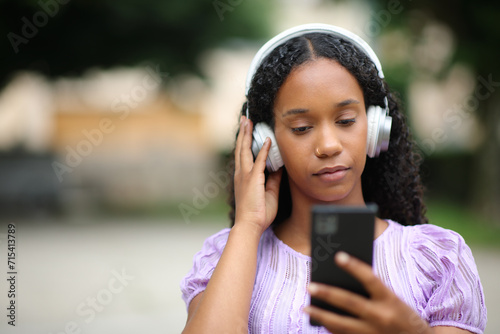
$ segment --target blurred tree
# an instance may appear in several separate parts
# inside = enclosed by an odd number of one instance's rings
[[[163,72],[168,72],[171,76],[184,71],[199,72],[196,59],[204,50],[219,45],[228,39],[249,38],[258,38],[266,35],[272,6],[266,0],[190,0],[186,1],[128,0],[115,1],[107,0],[0,0],[0,11],[3,15],[0,25],[0,53],[2,61],[0,68],[0,87],[4,85],[14,71],[25,69],[35,70],[48,76],[77,75],[91,67],[105,67],[135,65],[148,61],[158,65]]]
[[[429,0],[412,1],[408,0],[371,0],[376,8],[373,14],[381,23],[381,27],[390,30],[396,28],[408,32],[408,36],[418,36],[429,22],[440,22],[446,24],[453,32],[455,40],[456,51],[453,61],[468,64],[476,74],[476,84],[474,95],[477,106],[476,111],[486,138],[479,150],[474,154],[472,169],[467,171],[472,179],[469,200],[471,204],[496,221],[500,221],[500,62],[498,61],[500,40],[500,6],[497,0],[443,0],[439,1]],[[398,85],[402,85],[401,75],[397,75],[395,79]],[[383,16],[384,11],[391,13],[392,9],[392,14],[389,19]],[[401,73],[408,78],[408,71]]]

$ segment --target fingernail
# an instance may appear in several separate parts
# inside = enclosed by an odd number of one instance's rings
[[[314,283],[310,283],[308,287],[308,290],[310,294],[315,294],[317,293],[319,289],[318,285]]]
[[[335,256],[337,263],[343,265],[347,264],[347,263],[349,260],[349,255],[346,253],[342,251],[339,251]]]
[[[266,144],[270,142],[272,140],[268,137],[266,137],[265,142]]]
[[[308,306],[307,306],[303,308],[302,311],[309,314],[311,312],[311,308]]]
[[[245,117],[245,116],[242,115],[240,118],[240,125],[242,123]]]

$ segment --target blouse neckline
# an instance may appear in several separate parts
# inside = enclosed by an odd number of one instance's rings
[[[268,229],[271,238],[277,243],[278,247],[291,254],[302,259],[310,261],[311,257],[295,250],[280,239],[276,235],[271,225]],[[388,224],[387,228],[374,240],[374,245],[382,241],[389,234],[388,231],[394,228],[395,222],[389,219],[384,219]]]

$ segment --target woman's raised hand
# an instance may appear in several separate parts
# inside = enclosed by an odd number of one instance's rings
[[[266,183],[264,171],[266,167],[266,161],[271,145],[271,140],[267,138],[254,163],[254,161],[251,149],[253,126],[252,122],[243,115],[240,120],[240,128],[236,143],[235,154],[235,169],[234,180],[236,211],[235,220],[235,226],[242,224],[247,224],[256,228],[260,234],[270,225],[276,216],[278,207],[279,186],[281,181],[282,169],[274,173],[270,174]]]

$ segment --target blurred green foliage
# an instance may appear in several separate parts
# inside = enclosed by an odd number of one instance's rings
[[[500,137],[500,63],[498,59],[500,40],[500,4],[494,0],[422,0],[418,1],[404,0],[370,0],[373,6],[372,19],[379,23],[381,30],[386,32],[395,31],[403,32],[412,47],[422,38],[422,32],[430,24],[438,24],[446,26],[452,31],[454,50],[451,61],[437,73],[432,74],[438,80],[447,74],[453,64],[459,63],[466,65],[471,69],[475,79],[474,102],[478,103],[474,111],[479,122],[484,139],[480,145],[472,154],[464,152],[454,152],[454,154],[463,154],[463,157],[453,156],[456,161],[467,160],[467,164],[457,164],[448,167],[460,170],[461,178],[455,178],[457,173],[450,172],[450,168],[427,169],[433,174],[432,179],[441,186],[435,193],[448,193],[442,197],[453,196],[455,187],[446,187],[446,184],[461,183],[467,187],[461,190],[465,195],[466,200],[463,204],[480,212],[492,221],[500,221]],[[415,76],[423,74],[413,66],[411,56],[408,61],[398,66],[388,66],[386,72],[389,84],[402,94],[403,100],[407,100],[406,91]],[[428,166],[437,166],[449,159],[440,152],[429,152],[424,159],[431,160]],[[454,131],[460,131],[459,127]],[[417,142],[423,138],[417,138]]]
[[[37,71],[49,77],[76,76],[93,67],[105,68],[140,65],[145,62],[153,63],[172,76],[185,72],[199,73],[198,60],[202,53],[211,48],[243,40],[269,38],[270,21],[279,14],[280,1],[254,0],[188,0],[184,1],[130,0],[0,0],[0,11],[3,15],[0,21],[0,60],[0,89],[15,71],[27,69]],[[456,50],[451,63],[461,62],[469,65],[476,75],[494,82],[491,97],[480,101],[477,112],[486,140],[477,151],[465,157],[455,157],[459,163],[444,168],[446,157],[439,157],[439,153],[426,157],[429,176],[431,193],[444,197],[460,194],[460,204],[481,210],[492,218],[500,219],[500,139],[499,129],[500,123],[500,89],[495,85],[500,84],[500,63],[497,59],[500,40],[500,6],[496,0],[365,0],[371,7],[371,20],[382,19],[376,16],[397,5],[399,12],[379,24],[384,31],[399,30],[413,42],[430,21],[446,24],[453,32]],[[405,92],[413,76],[410,61],[399,66],[387,67],[385,72],[391,86],[405,98]],[[461,183],[460,190],[455,183]],[[343,1],[328,0],[335,3]]]
[[[500,64],[498,60],[498,47],[500,40],[500,6],[497,0],[443,0],[439,1],[429,0],[412,1],[408,0],[369,0],[375,5],[374,12],[390,8],[396,3],[401,12],[391,16],[389,24],[383,27],[389,29],[401,29],[414,36],[430,22],[440,22],[451,28],[456,38],[456,52],[454,56],[454,61],[464,62],[471,65],[479,73],[500,73]]]
[[[475,246],[488,247],[500,247],[500,226],[473,211],[469,210],[450,201],[427,201],[428,209],[427,215],[431,224],[437,225],[454,231],[460,234],[465,240],[467,244]]]
[[[117,1],[105,0],[2,0],[0,4],[0,11],[3,15],[0,21],[0,53],[2,61],[0,68],[0,86],[5,84],[12,72],[22,69],[31,69],[52,77],[64,75],[77,75],[92,67],[106,68],[116,66],[137,65],[144,62],[150,62],[159,65],[162,70],[173,75],[186,71],[198,73],[197,59],[203,51],[231,40],[260,38],[266,35],[272,11],[271,3],[264,0],[190,0],[186,1],[126,0]]]
[[[500,226],[475,212],[460,205],[453,201],[435,200],[427,200],[427,215],[429,223],[458,232],[465,240],[468,245],[486,247],[500,247]],[[159,206],[136,208],[118,208],[106,207],[100,214],[105,217],[141,218],[146,217],[158,218],[157,222],[166,222],[174,224],[213,224],[228,227],[230,226],[228,214],[229,208],[224,195],[211,200],[210,205],[199,211],[199,213],[189,217],[189,222],[185,220],[179,210],[179,203],[165,203]]]

